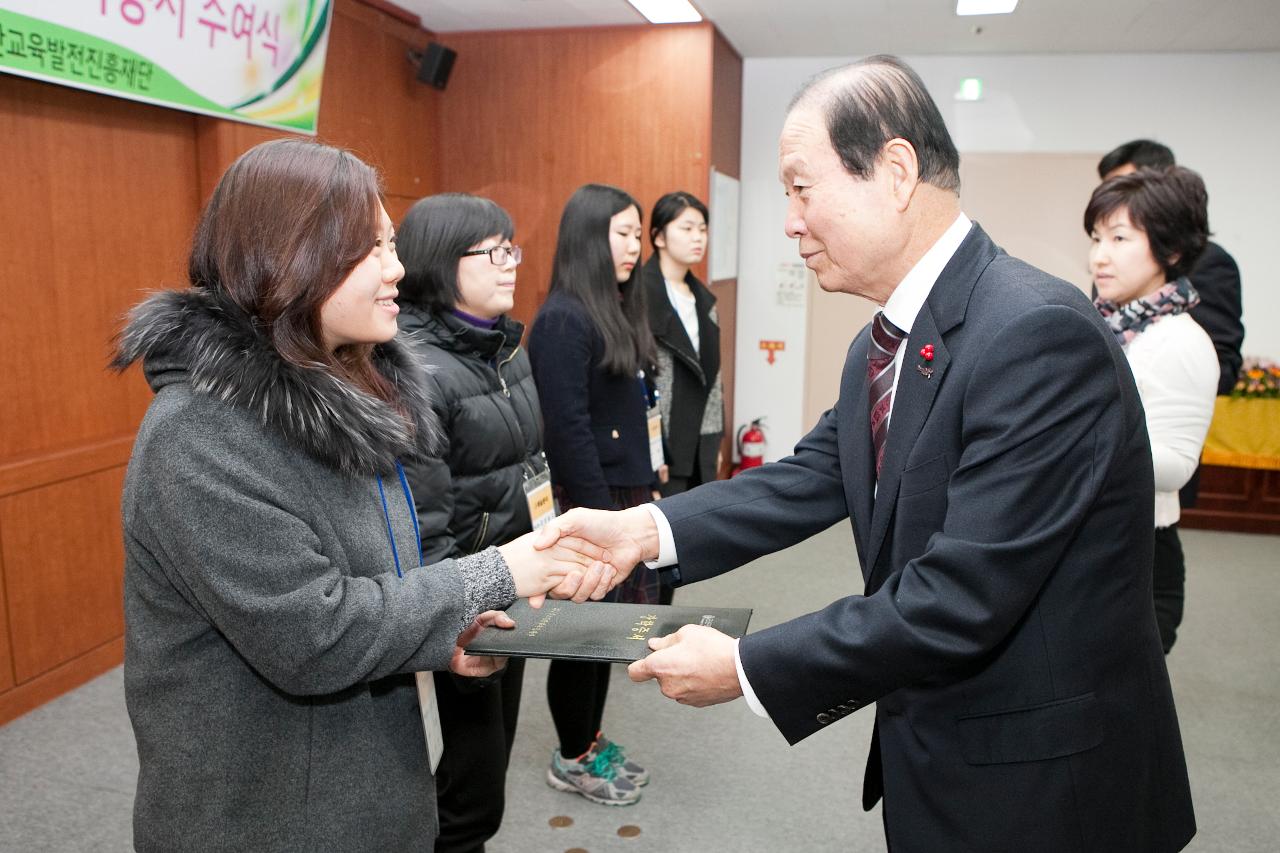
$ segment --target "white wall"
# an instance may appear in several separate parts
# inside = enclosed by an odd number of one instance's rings
[[[1210,220],[1217,239],[1241,266],[1244,296],[1245,353],[1280,357],[1280,289],[1273,285],[1275,265],[1270,256],[1280,224],[1280,171],[1275,164],[1280,128],[1280,52],[1255,53],[961,56],[908,57],[936,99],[961,153],[1006,151],[1102,153],[1129,139],[1149,136],[1170,145],[1181,163],[1201,172],[1210,193]],[[789,99],[810,75],[850,59],[848,58],[748,59],[744,62],[740,240],[735,427],[760,415],[768,416],[769,460],[783,457],[810,426],[803,421],[805,345],[805,310],[780,305],[776,296],[779,265],[798,261],[795,244],[782,233],[785,200],[777,176],[777,140]],[[983,102],[964,103],[953,100],[960,78],[981,76],[985,87]],[[786,348],[771,367],[758,347],[760,339],[785,340]]]

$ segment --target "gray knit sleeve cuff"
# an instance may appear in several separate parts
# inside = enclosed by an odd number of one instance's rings
[[[503,610],[516,600],[517,595],[513,577],[504,559],[496,547],[490,547],[482,551],[456,560],[463,583],[467,609],[463,626],[469,625],[480,612],[494,609]]]

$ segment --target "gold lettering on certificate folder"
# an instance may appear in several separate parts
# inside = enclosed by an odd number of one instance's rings
[[[527,633],[527,637],[531,638],[536,637],[541,630],[559,613],[561,608],[557,605],[552,607],[538,622],[533,625]]]
[[[643,640],[647,639],[647,635],[657,621],[657,616],[653,614],[646,614],[634,623],[628,640]]]

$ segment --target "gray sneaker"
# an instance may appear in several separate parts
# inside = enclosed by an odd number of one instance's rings
[[[566,759],[555,749],[547,773],[547,784],[560,791],[577,793],[595,803],[614,806],[631,805],[638,801],[641,795],[635,784],[619,773],[615,766],[601,754],[586,753],[582,762]]]
[[[599,731],[597,737],[588,756],[592,757],[594,753],[603,756],[615,767],[616,771],[637,786],[643,786],[648,784],[650,780],[650,775],[647,769],[632,760],[627,758],[623,747],[617,743],[611,741]]]

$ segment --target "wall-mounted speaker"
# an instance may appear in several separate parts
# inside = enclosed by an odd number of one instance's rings
[[[435,42],[429,43],[421,55],[418,67],[417,78],[420,82],[429,84],[439,89],[445,88],[457,55],[455,51]]]

